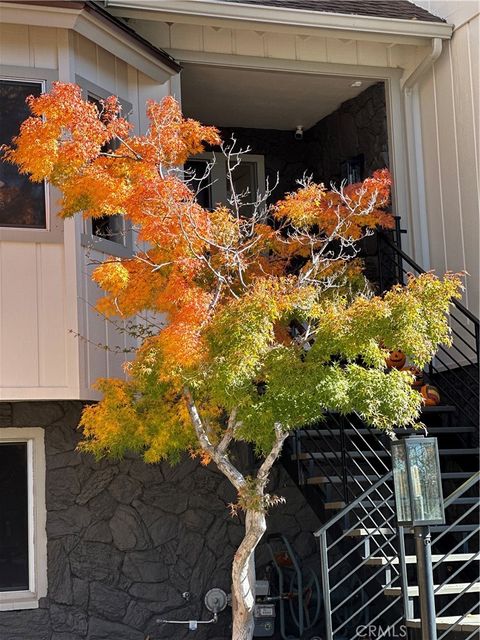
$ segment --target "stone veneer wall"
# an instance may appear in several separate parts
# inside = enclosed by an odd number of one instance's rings
[[[364,159],[364,179],[375,171],[389,166],[387,118],[384,83],[377,83],[364,91],[354,98],[345,102],[334,112],[324,118],[308,131],[306,137],[309,144],[309,160],[314,169],[315,180],[323,181],[327,184],[332,180],[338,182],[341,178],[341,163],[363,153]]]
[[[230,609],[222,613],[218,624],[204,627],[192,634],[186,627],[158,626],[155,621],[159,616],[175,619],[206,618],[210,616],[203,606],[204,594],[214,586],[229,591],[231,560],[243,533],[240,521],[229,516],[228,504],[236,498],[227,480],[211,467],[204,468],[195,460],[188,459],[173,468],[166,464],[147,465],[134,456],[118,461],[96,461],[89,455],[78,453],[75,449],[81,437],[77,427],[82,406],[80,402],[22,402],[0,404],[0,427],[45,427],[47,474],[48,596],[40,602],[40,609],[0,613],[0,640],[138,640],[164,638],[179,640],[183,638],[225,640],[229,637]],[[277,467],[273,481],[275,493],[287,497],[287,503],[273,510],[269,520],[269,532],[283,531],[312,567],[318,562],[312,533],[318,526],[318,520],[281,467]],[[263,547],[256,556],[260,564],[269,558]],[[181,597],[185,591],[191,594],[188,602]]]
[[[384,83],[377,83],[350,100],[345,102],[335,111],[306,131],[302,141],[295,140],[293,131],[287,131],[247,128],[222,128],[222,138],[227,141],[233,134],[242,148],[250,147],[253,154],[265,155],[265,174],[273,186],[278,172],[280,179],[279,184],[272,195],[271,202],[275,202],[286,193],[297,188],[296,180],[302,177],[304,173],[312,175],[315,180],[328,185],[332,180],[338,183],[341,178],[341,163],[363,153],[364,159],[364,178],[375,170],[389,166],[388,147],[388,135]]]

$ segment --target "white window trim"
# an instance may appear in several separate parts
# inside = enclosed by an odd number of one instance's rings
[[[29,571],[29,590],[19,591],[0,592],[0,611],[28,609],[38,608],[40,598],[46,597],[48,585],[47,578],[47,550],[46,517],[45,482],[46,473],[44,435],[44,428],[0,428],[0,443],[27,443],[28,502]]]
[[[211,197],[213,206],[219,203],[228,204],[227,187],[226,183],[227,163],[225,156],[220,152],[203,152],[192,157],[188,160],[192,162],[199,161],[207,161],[212,163],[212,168],[210,178]],[[257,175],[257,189],[262,197],[265,193],[266,188],[265,169],[265,162],[264,155],[246,153],[241,156],[242,162],[248,162],[256,165]],[[255,199],[256,194],[252,194]]]
[[[52,204],[53,200],[51,192],[53,188],[46,180],[44,184],[46,218],[45,219],[45,228],[21,227],[23,226],[14,227],[0,226],[0,241],[27,242],[61,242],[63,237],[63,221],[56,216],[53,210]],[[51,89],[51,84],[58,77],[55,71],[50,69],[35,68],[5,65],[0,65],[0,78],[4,80],[8,80],[20,82],[29,82],[41,84],[42,89],[42,93]]]
[[[81,236],[81,244],[88,249],[111,255],[118,257],[131,257],[133,253],[133,231],[131,223],[124,217],[124,243],[122,244],[103,238],[98,237],[93,234],[91,219],[85,219]],[[112,93],[104,89],[81,76],[75,75],[75,81],[87,95],[100,100],[108,98]],[[122,108],[123,115],[126,116],[132,111],[132,104],[125,100],[121,96],[117,96]]]

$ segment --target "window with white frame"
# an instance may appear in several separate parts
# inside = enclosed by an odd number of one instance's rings
[[[246,217],[253,212],[253,207],[250,203],[255,201],[259,192],[262,196],[265,192],[265,172],[263,155],[248,154],[242,155],[241,161],[232,171],[231,182],[228,175],[226,158],[222,154],[202,153],[187,161],[184,166],[186,179],[195,178],[192,182],[192,188],[198,191],[198,201],[205,209],[214,209],[217,204],[227,204],[232,194],[232,186],[237,195],[244,194],[242,212]]]
[[[46,203],[46,191],[44,183],[31,183],[27,175],[21,175],[16,166],[5,162],[0,162],[0,227],[42,229],[46,229],[47,208]],[[32,80],[23,80],[5,77],[0,79],[0,144],[11,144],[13,136],[18,135],[21,123],[31,114],[26,102],[26,98],[30,95],[39,96],[44,89],[44,82]]]
[[[10,610],[36,608],[40,598],[47,595],[47,567],[46,530],[44,429],[38,428],[2,428],[0,432],[0,610]]]
[[[91,248],[109,254],[124,257],[132,254],[132,227],[122,214],[116,214],[87,219],[84,223],[85,231],[82,235],[82,243]],[[83,78],[77,76],[77,83],[81,86],[88,101],[96,105],[101,118],[102,106],[101,101],[109,97],[110,93]],[[119,99],[124,117],[128,116],[132,106],[123,100]],[[102,151],[112,151],[115,147],[108,143]]]

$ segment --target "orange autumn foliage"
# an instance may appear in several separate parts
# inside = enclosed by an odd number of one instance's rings
[[[382,209],[388,204],[390,181],[388,171],[377,172],[362,184],[346,187],[343,196],[311,182],[288,196],[271,210],[275,226],[266,218],[251,223],[241,219],[227,206],[219,206],[213,211],[204,210],[196,201],[194,190],[175,169],[191,156],[220,141],[217,130],[183,117],[178,103],[170,96],[159,102],[147,102],[148,131],[143,135],[134,135],[131,126],[121,113],[120,103],[114,96],[97,104],[84,100],[79,86],[56,82],[50,93],[27,100],[33,114],[22,125],[13,147],[3,150],[7,160],[15,163],[35,181],[47,179],[62,191],[60,216],[69,217],[80,211],[85,218],[121,214],[128,218],[137,231],[137,239],[150,247],[127,259],[111,259],[96,268],[92,278],[107,294],[97,302],[97,309],[107,316],[129,317],[146,310],[165,315],[169,322],[157,339],[170,372],[197,365],[207,354],[204,331],[215,306],[226,304],[258,279],[282,277],[299,258],[304,260],[303,272],[313,273],[309,257],[312,247],[301,238],[288,236],[282,229],[287,226],[315,228],[316,238],[313,247],[318,249],[332,233],[358,239],[365,228],[392,225],[392,217]],[[345,270],[343,261],[333,261],[314,271],[313,277],[332,279]],[[275,334],[285,343],[288,335],[288,323],[276,323]]]

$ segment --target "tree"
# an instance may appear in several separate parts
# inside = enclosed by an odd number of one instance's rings
[[[97,105],[83,101],[79,86],[56,83],[50,93],[28,100],[33,116],[24,122],[12,148],[3,149],[7,159],[36,181],[47,179],[62,192],[60,216],[67,217],[80,213],[91,218],[120,213],[130,220],[136,230],[139,247],[131,258],[108,259],[96,268],[93,278],[106,293],[97,306],[103,314],[125,318],[148,313],[151,320],[133,360],[127,364],[128,381],[105,379],[96,383],[104,399],[83,411],[84,449],[100,456],[122,456],[128,449],[140,452],[149,464],[165,459],[175,462],[185,450],[201,455],[204,463],[213,461],[238,491],[237,508],[245,511],[245,536],[235,555],[232,568],[233,640],[252,638],[254,593],[252,565],[254,551],[266,528],[265,513],[277,500],[266,492],[269,474],[290,431],[321,419],[326,411],[358,412],[367,423],[387,431],[417,422],[422,396],[411,387],[412,377],[408,372],[387,369],[384,361],[390,350],[403,350],[415,365],[424,366],[440,344],[450,341],[446,316],[451,298],[459,295],[459,278],[448,273],[442,281],[429,272],[379,296],[373,294],[363,275],[358,255],[358,241],[378,227],[392,227],[392,217],[385,210],[389,201],[390,177],[387,170],[379,171],[362,183],[329,190],[307,179],[275,206],[266,207],[266,197],[235,193],[232,174],[242,155],[224,146],[232,189],[231,201],[208,212],[197,203],[196,194],[203,182],[178,170],[190,156],[220,142],[217,130],[183,117],[178,104],[170,97],[146,104],[150,127],[144,135],[134,135],[114,96]],[[259,460],[256,475],[245,476],[228,455],[236,441],[250,442]]]

